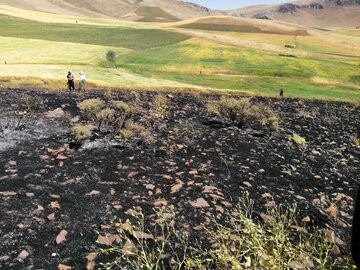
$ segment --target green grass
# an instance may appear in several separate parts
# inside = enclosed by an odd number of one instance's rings
[[[131,52],[120,58],[117,64],[125,69],[146,77],[170,80],[209,88],[239,90],[267,96],[278,95],[280,88],[286,88],[286,96],[345,100],[360,99],[360,89],[353,83],[358,73],[356,65],[336,61],[305,58],[288,58],[273,54],[249,49],[218,45],[193,41],[182,43],[140,52]],[[336,81],[336,84],[313,82],[313,78],[319,78]]]
[[[141,50],[172,44],[188,39],[186,35],[158,29],[139,29],[127,27],[111,27],[87,25],[65,24],[44,23],[32,21],[22,20],[4,16],[0,16],[0,36],[47,40],[52,41],[58,41],[107,46],[116,47],[121,47],[130,49]]]
[[[95,84],[106,86],[142,89],[180,89],[227,90],[266,96],[277,96],[281,88],[285,89],[285,96],[292,97],[350,101],[360,100],[359,70],[357,58],[350,55],[345,59],[340,58],[336,60],[325,57],[283,57],[276,53],[221,44],[201,38],[191,38],[187,35],[160,29],[150,25],[146,28],[132,28],[130,23],[127,27],[54,23],[44,23],[4,16],[0,16],[0,77],[16,78],[15,82],[20,82],[19,77],[62,80],[67,70],[72,69],[76,74],[83,69],[88,75],[88,80]],[[117,52],[117,69],[109,69],[104,56],[109,49]],[[331,49],[332,45],[326,44],[324,38],[314,39],[318,45]],[[339,52],[348,53],[349,47],[340,47]],[[312,37],[303,37],[308,45]],[[282,42],[284,35],[275,35]],[[259,34],[269,36],[269,41],[274,35],[269,34]],[[234,35],[234,39],[242,37]],[[5,66],[3,61],[8,61]]]
[[[238,25],[234,24],[218,23],[188,23],[190,24],[185,24],[180,26],[181,28],[194,29],[202,30],[217,31],[234,32],[257,33],[281,34],[290,35],[306,36],[308,34],[306,30],[285,31],[275,30],[264,30],[257,26],[251,25]]]
[[[144,17],[141,19],[137,21],[144,22],[169,22],[178,21],[179,19],[168,13],[158,7],[155,7],[143,6],[138,8],[135,12],[138,15]]]

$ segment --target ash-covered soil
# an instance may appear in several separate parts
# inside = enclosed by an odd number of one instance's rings
[[[318,226],[335,232],[337,244],[342,254],[349,255],[349,248],[353,203],[360,180],[360,148],[354,144],[353,138],[359,135],[360,109],[345,103],[254,98],[254,102],[267,104],[278,113],[281,123],[281,131],[271,135],[259,130],[220,127],[213,122],[206,112],[206,102],[220,97],[200,95],[172,94],[166,119],[151,118],[155,93],[149,92],[140,93],[118,92],[118,98],[137,108],[134,119],[145,117],[150,120],[156,142],[150,145],[135,143],[119,148],[101,141],[89,143],[83,148],[77,149],[69,146],[70,130],[69,119],[78,120],[79,112],[76,104],[88,97],[102,97],[101,91],[72,96],[62,93],[50,93],[26,89],[2,89],[0,93],[0,115],[2,123],[8,122],[9,111],[17,111],[19,97],[24,94],[41,99],[42,104],[19,130],[2,128],[0,135],[0,269],[56,269],[60,263],[78,269],[85,269],[87,261],[86,256],[100,247],[96,242],[99,234],[114,233],[114,223],[127,218],[126,210],[135,208],[141,209],[146,216],[154,214],[154,208],[164,206],[172,208],[176,214],[177,227],[189,229],[191,233],[198,234],[194,229],[201,223],[211,224],[215,216],[221,223],[224,211],[232,209],[244,191],[248,191],[256,206],[258,214],[274,204],[297,202],[299,213],[299,226]],[[288,138],[295,133],[305,138],[307,143],[304,147],[297,145]],[[66,113],[66,117],[55,118],[47,113],[60,108]],[[66,240],[57,245],[56,238],[62,230],[67,230]],[[338,208],[336,218],[326,211],[332,203]],[[204,199],[206,204],[196,209],[194,202],[199,199]],[[96,261],[97,265],[102,261],[101,255]],[[308,222],[300,221],[309,216]]]

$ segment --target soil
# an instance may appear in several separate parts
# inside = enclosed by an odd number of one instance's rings
[[[24,94],[41,99],[44,104],[36,109],[28,122],[17,130],[0,130],[0,269],[56,269],[60,263],[78,269],[85,269],[87,261],[85,257],[101,248],[96,242],[98,235],[114,231],[114,223],[129,217],[125,211],[135,208],[140,209],[147,216],[154,214],[155,205],[166,205],[174,210],[178,227],[194,228],[201,223],[211,225],[213,216],[222,221],[222,209],[231,211],[244,191],[248,191],[255,204],[255,212],[264,212],[270,204],[298,203],[299,226],[316,226],[334,231],[339,240],[338,245],[343,255],[349,255],[351,226],[354,201],[360,181],[360,148],[354,144],[354,137],[359,136],[360,118],[360,109],[350,104],[330,102],[283,99],[253,98],[253,102],[266,104],[276,111],[281,121],[281,131],[273,134],[248,127],[241,128],[229,127],[211,118],[206,111],[206,102],[220,98],[210,95],[170,94],[166,118],[156,118],[152,112],[155,92],[117,92],[117,98],[137,108],[133,120],[147,119],[156,140],[154,144],[145,144],[138,141],[121,146],[102,141],[94,141],[78,149],[71,147],[69,120],[80,116],[77,103],[89,97],[109,97],[98,91],[90,91],[85,94],[68,94],[39,91],[32,89],[1,89],[0,94],[0,122],[6,122],[9,111],[16,111],[19,106],[19,97]],[[46,118],[46,113],[60,108],[67,114],[61,118]],[[299,146],[289,138],[294,134],[298,134],[306,139],[306,146]],[[332,217],[325,211],[332,203],[338,207],[337,218]],[[67,230],[66,240],[59,244],[54,241],[62,230]],[[198,199],[204,200],[210,207],[196,208],[192,203]],[[30,254],[23,259],[16,259],[23,249]],[[184,183],[175,193],[171,190],[180,180]],[[308,216],[311,222],[304,224],[300,220]],[[97,265],[102,261],[100,256],[96,261]]]

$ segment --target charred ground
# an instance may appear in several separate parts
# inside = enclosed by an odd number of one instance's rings
[[[206,103],[220,97],[207,95],[173,94],[168,97],[169,103],[166,116],[162,119],[152,115],[155,92],[145,92],[133,93],[122,91],[111,94],[96,91],[70,96],[64,93],[55,93],[25,89],[1,89],[0,94],[1,120],[8,119],[10,111],[20,111],[19,97],[23,95],[40,99],[40,104],[26,123],[19,129],[0,133],[0,265],[6,269],[55,269],[61,263],[71,266],[75,269],[83,269],[87,264],[86,256],[100,248],[96,241],[99,234],[114,233],[114,223],[129,217],[125,212],[130,209],[141,209],[146,216],[151,216],[155,207],[170,207],[176,214],[177,226],[198,235],[194,229],[202,222],[211,226],[213,215],[222,221],[224,211],[235,206],[245,189],[255,201],[257,213],[262,213],[268,205],[297,202],[299,211],[299,226],[326,228],[335,232],[337,244],[342,254],[349,255],[352,210],[360,173],[360,149],[354,142],[360,123],[360,109],[354,105],[343,103],[295,100],[254,98],[252,102],[265,104],[273,108],[279,116],[281,129],[273,134],[249,128],[226,127],[211,118],[206,110]],[[125,145],[115,145],[102,141],[91,142],[79,149],[71,148],[70,121],[81,121],[77,103],[87,98],[99,97],[105,99],[115,98],[135,107],[134,120],[146,119],[151,127],[155,143],[147,145],[136,139]],[[294,133],[306,138],[306,146],[300,146],[289,139]],[[49,117],[49,112],[59,108],[65,112],[65,116],[59,118]],[[191,203],[200,198],[204,199],[210,207],[196,208]],[[62,230],[69,232],[64,242],[58,244],[54,241]],[[325,210],[333,204],[337,209],[336,218]],[[30,254],[23,260],[15,258],[24,250]],[[311,222],[303,223],[301,219],[308,216]],[[97,263],[105,258],[99,257]]]

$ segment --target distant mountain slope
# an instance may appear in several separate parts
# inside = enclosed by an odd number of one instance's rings
[[[255,6],[231,11],[233,15],[255,18],[280,20],[298,24],[316,27],[353,27],[360,26],[360,0],[303,0],[298,2],[287,3],[271,6]]]
[[[219,12],[194,4],[175,0],[89,0],[0,0],[0,5],[7,5],[32,10],[60,14],[69,15],[99,17],[123,19],[135,21],[146,21],[150,22],[163,21],[165,22],[174,21],[218,14]]]

